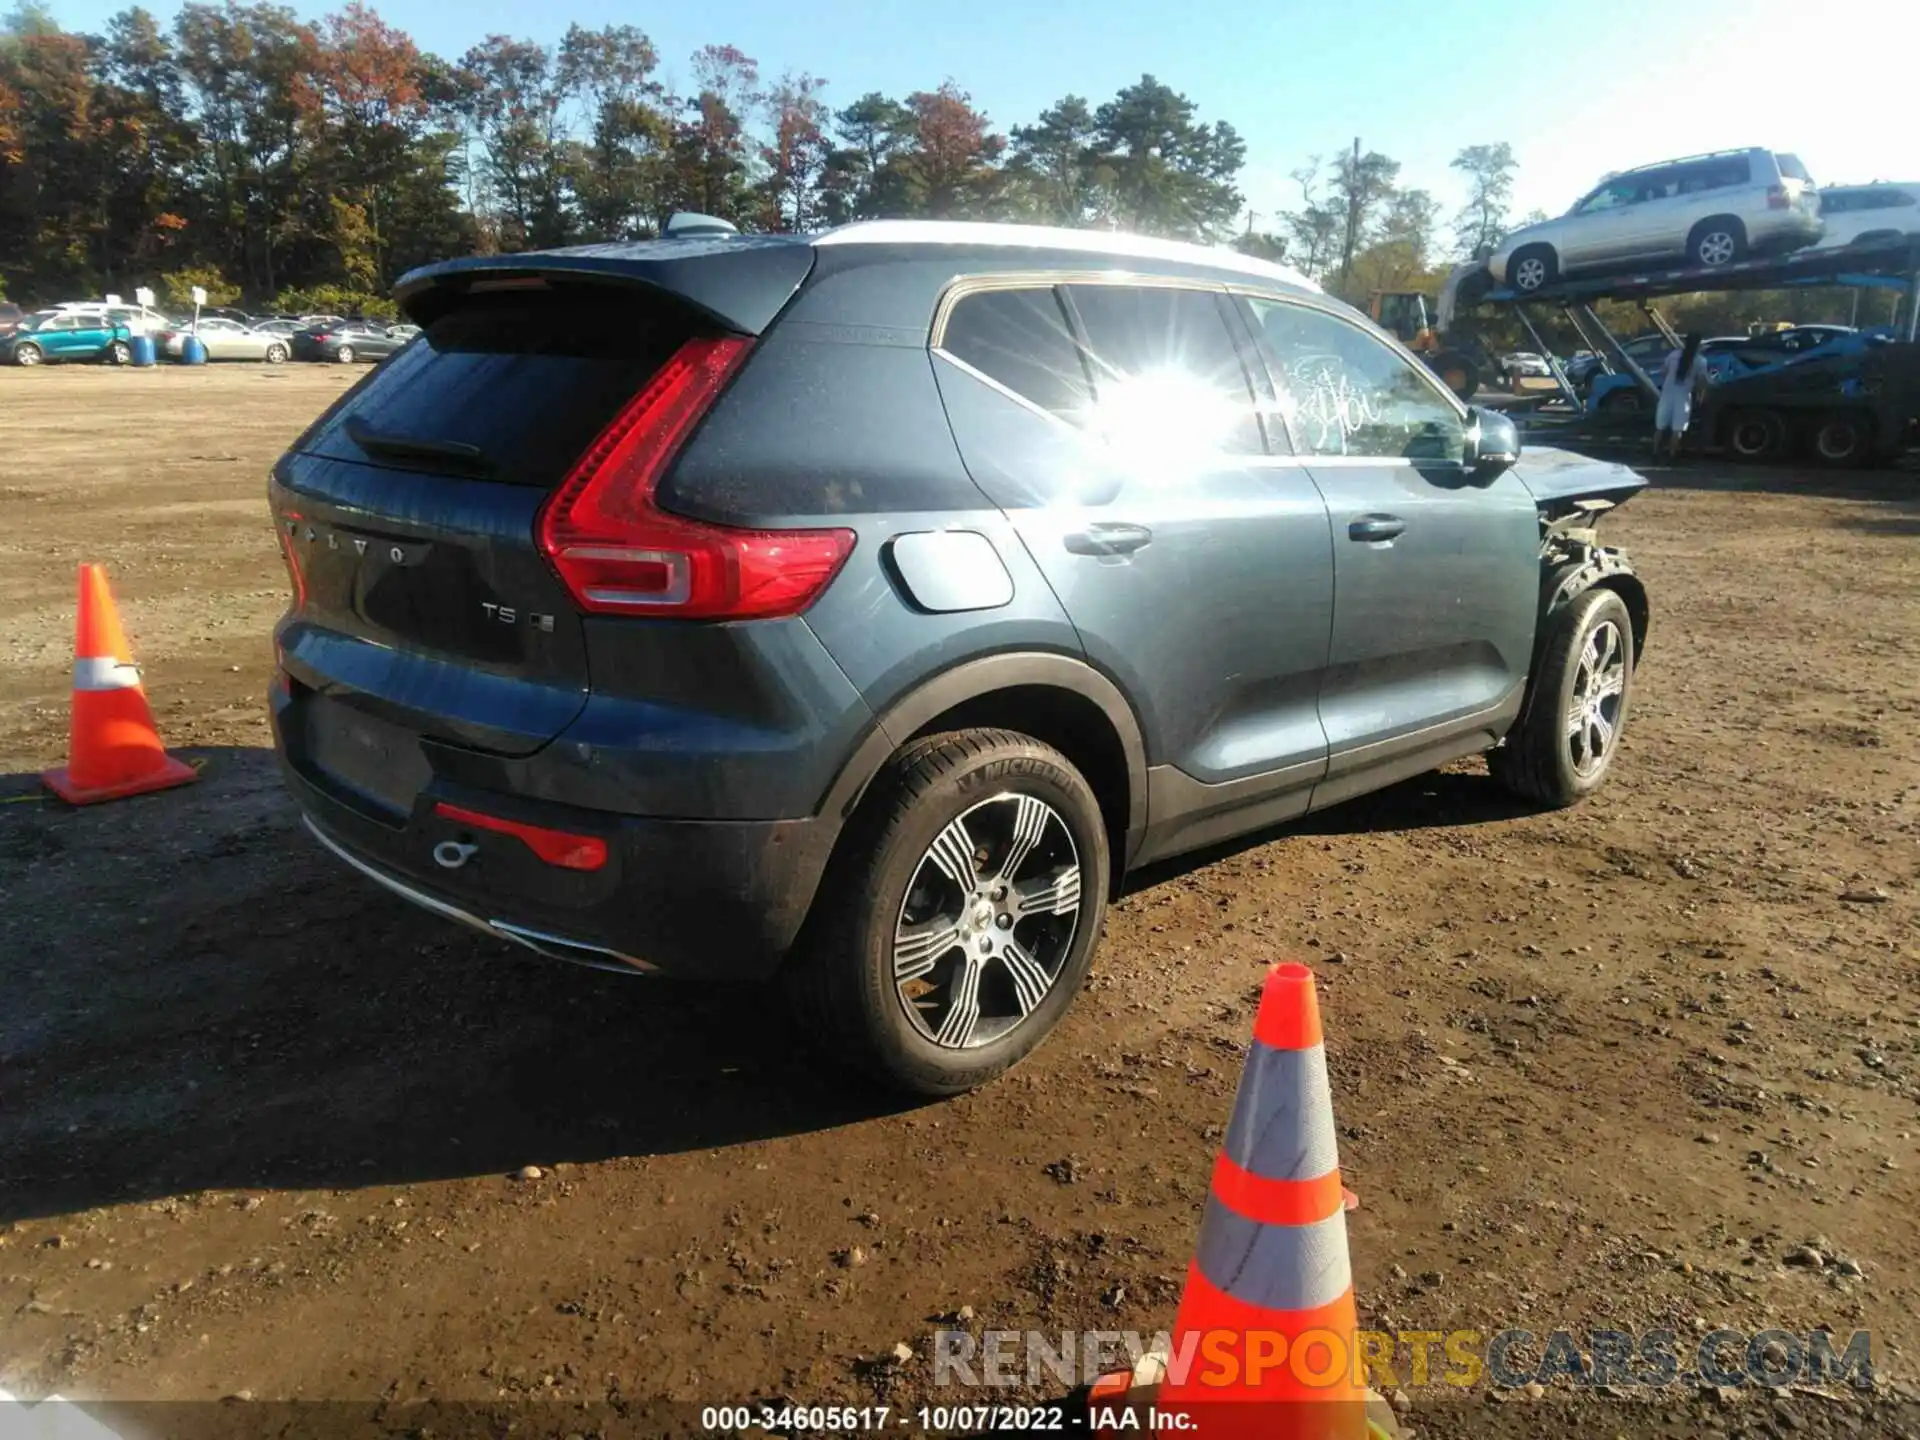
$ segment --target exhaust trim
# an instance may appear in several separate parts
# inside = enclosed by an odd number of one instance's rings
[[[423,909],[466,926],[492,938],[507,940],[551,959],[598,970],[627,975],[658,973],[658,966],[613,949],[498,919],[487,919],[417,889],[357,856],[324,830],[311,815],[302,815],[304,825],[325,848],[364,876]]]

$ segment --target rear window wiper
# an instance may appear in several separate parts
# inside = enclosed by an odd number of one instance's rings
[[[354,418],[348,418],[344,426],[347,435],[357,447],[368,454],[398,458],[437,461],[483,476],[495,474],[494,466],[480,447],[462,442],[379,431]]]

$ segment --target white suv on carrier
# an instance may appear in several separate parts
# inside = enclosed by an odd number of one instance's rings
[[[1561,217],[1519,229],[1505,239],[1487,262],[1493,279],[1525,294],[1566,276],[1638,265],[1721,267],[1752,255],[1781,253],[1819,242],[1823,228],[1819,190],[1797,157],[1761,148],[1715,153],[1641,167],[1611,175]]]

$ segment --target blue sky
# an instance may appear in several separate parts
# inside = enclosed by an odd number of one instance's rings
[[[1920,45],[1920,0],[1744,0],[1712,7],[1646,0],[1535,4],[1522,0],[1232,0],[969,0],[918,6],[870,0],[727,0],[646,7],[615,0],[551,0],[536,7],[502,0],[374,0],[376,10],[427,48],[452,57],[491,31],[552,42],[568,24],[635,23],[656,41],[668,80],[685,80],[690,52],[705,42],[733,43],[758,59],[765,77],[792,68],[827,77],[829,102],[839,106],[871,88],[898,95],[954,78],[1001,128],[1028,120],[1061,94],[1080,93],[1097,103],[1147,70],[1196,101],[1203,119],[1227,118],[1249,143],[1241,189],[1264,218],[1299,201],[1288,174],[1310,154],[1362,142],[1403,161],[1402,182],[1430,188],[1450,215],[1462,197],[1447,162],[1464,144],[1510,140],[1520,160],[1515,210],[1562,211],[1607,170],[1713,149],[1761,145],[1798,152],[1818,181],[1920,180],[1920,122],[1913,119],[1910,77]],[[70,28],[95,29],[126,0],[54,0],[55,15]],[[294,0],[309,17],[333,7],[325,0]],[[165,19],[178,6],[147,1]]]

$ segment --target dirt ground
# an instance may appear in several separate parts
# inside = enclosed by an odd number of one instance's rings
[[[1170,1323],[1265,965],[1297,956],[1322,978],[1363,1325],[1402,1330],[1871,1330],[1875,1370],[1898,1393],[1920,1365],[1920,473],[1844,477],[1702,465],[1667,471],[1609,527],[1634,553],[1656,608],[1625,753],[1606,791],[1569,813],[1521,813],[1469,763],[1144,880],[1112,912],[1092,982],[1060,1033],[1013,1076],[956,1102],[902,1109],[847,1086],[801,1051],[771,996],[627,980],[540,962],[416,912],[339,867],[301,832],[272,772],[262,700],[285,579],[262,499],[271,459],[353,377],[333,367],[0,371],[0,1386],[18,1394],[160,1400],[550,1402],[555,1433],[601,1427],[641,1402],[967,1400],[933,1388],[927,1355],[943,1314],[969,1329],[1164,1330]],[[33,775],[63,755],[75,563],[105,561],[167,742],[205,767],[192,788],[81,812],[38,797]],[[1478,1434],[1540,1405],[1514,1433],[1911,1433],[1807,1392],[1499,1397],[1400,1377],[1421,1434]]]

